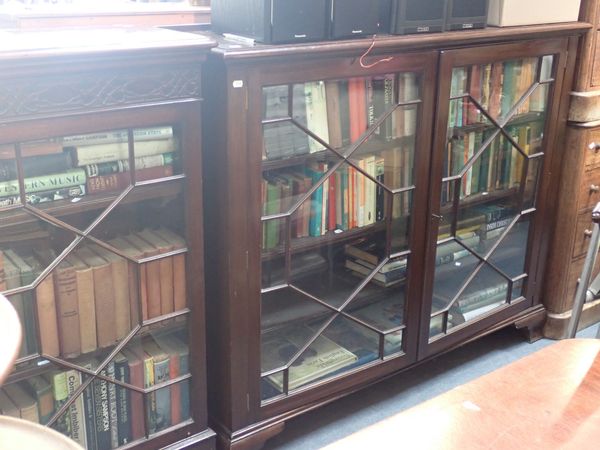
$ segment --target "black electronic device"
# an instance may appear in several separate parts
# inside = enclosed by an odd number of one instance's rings
[[[367,2],[364,0],[329,0],[329,16],[330,20],[329,31],[329,38],[336,39],[372,35],[379,32],[379,0],[371,0]]]
[[[462,30],[479,28],[483,28],[487,25],[487,20],[489,0],[448,0],[447,15],[445,25],[445,30]]]
[[[241,36],[265,43],[284,43],[313,41],[326,39],[327,35],[328,0],[211,0],[211,19],[213,30],[220,33]]]
[[[447,0],[393,0],[392,7],[392,15],[391,32],[394,34],[406,34],[423,33],[440,32],[444,30],[444,24],[446,16],[446,12]]]

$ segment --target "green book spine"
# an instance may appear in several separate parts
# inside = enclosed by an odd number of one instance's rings
[[[281,197],[280,187],[276,184],[268,182],[266,187],[267,193],[267,202],[265,210],[266,215],[275,214],[279,212]],[[275,247],[279,244],[279,222],[276,220],[270,220],[263,225],[265,228],[265,240],[264,245],[265,249],[271,249]]]
[[[67,371],[57,372],[50,375],[50,381],[52,385],[54,400],[54,405],[56,411],[67,401],[69,397],[67,381]],[[71,438],[71,418],[67,410],[55,423],[53,428],[65,435]]]

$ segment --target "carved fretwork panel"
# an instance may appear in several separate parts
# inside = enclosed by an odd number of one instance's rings
[[[45,114],[86,111],[137,104],[143,104],[183,98],[200,98],[200,72],[196,66],[170,69],[139,69],[135,71],[85,73],[79,76],[47,76],[42,79],[28,78],[0,83],[0,121],[7,121],[12,119]]]

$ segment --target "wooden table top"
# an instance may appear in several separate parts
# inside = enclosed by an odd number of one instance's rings
[[[333,450],[404,448],[414,450],[486,449],[537,450],[565,449],[582,450],[600,449],[600,339],[571,339],[557,342],[537,352],[360,431],[324,448]]]

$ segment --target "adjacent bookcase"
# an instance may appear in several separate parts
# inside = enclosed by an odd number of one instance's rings
[[[287,419],[503,326],[540,327],[546,313],[539,298],[556,186],[552,183],[551,168],[562,157],[555,145],[564,127],[559,111],[565,86],[572,78],[574,59],[567,57],[587,25],[575,23],[418,36],[377,37],[369,54],[364,55],[372,41],[348,41],[286,46],[246,45],[221,39],[204,66],[208,86],[205,118],[212,132],[205,135],[205,152],[208,348],[211,424],[224,448],[256,448],[282,428]]]
[[[60,431],[88,449],[177,447],[214,448],[214,433],[207,428],[204,317],[200,78],[202,61],[213,42],[206,38],[167,30],[101,30],[41,32],[1,32],[0,155],[0,290],[18,310],[25,331],[21,352],[13,372],[0,390],[0,413],[35,421]]]

